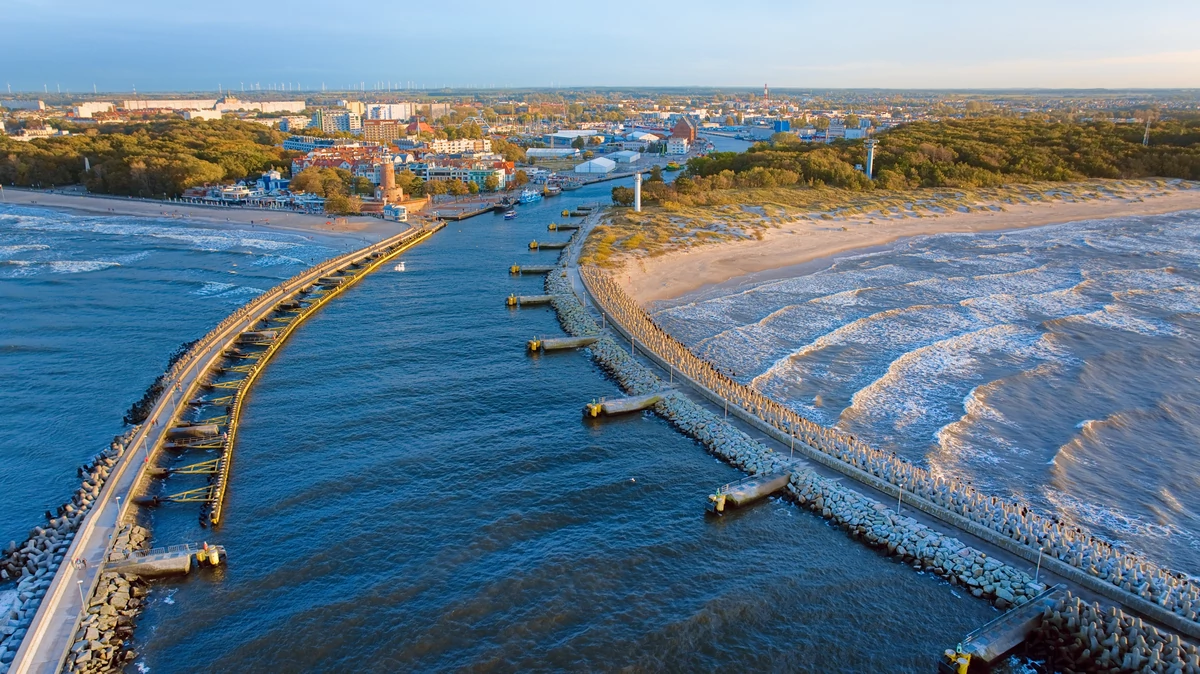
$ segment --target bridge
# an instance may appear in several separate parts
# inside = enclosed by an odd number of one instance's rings
[[[99,584],[117,527],[139,506],[134,499],[151,481],[168,473],[208,475],[209,485],[158,499],[160,501],[203,503],[202,522],[213,525],[221,523],[224,495],[228,485],[232,455],[245,394],[268,361],[297,326],[318,309],[382,265],[444,227],[443,222],[428,226],[413,227],[370,246],[327,260],[270,289],[230,315],[178,360],[164,378],[163,393],[131,440],[75,534],[65,560],[82,559],[87,565],[80,569],[69,563],[61,563],[10,666],[11,674],[58,674],[83,618],[84,598]],[[218,458],[172,470],[153,469],[160,452],[197,448],[218,449]],[[224,408],[225,413],[203,418],[204,408]]]

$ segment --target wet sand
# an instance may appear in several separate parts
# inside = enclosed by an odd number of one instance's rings
[[[1200,209],[1200,188],[1143,195],[1138,199],[1106,200],[1070,203],[1005,204],[1005,211],[960,213],[932,216],[886,220],[876,216],[857,216],[840,220],[797,220],[766,231],[762,240],[742,240],[708,244],[655,257],[631,259],[615,276],[631,296],[641,303],[672,299],[704,287],[749,274],[795,265],[860,249],[886,245],[907,237],[943,233],[958,233],[1018,229],[1082,220],[1161,214],[1170,212]]]
[[[379,240],[405,229],[407,224],[363,216],[339,218],[282,211],[194,206],[177,203],[94,196],[68,192],[50,192],[7,187],[3,189],[2,203],[60,208],[85,213],[108,215],[126,215],[159,218],[170,218],[228,226],[251,227],[265,227],[278,230],[327,235],[351,235],[372,240]]]

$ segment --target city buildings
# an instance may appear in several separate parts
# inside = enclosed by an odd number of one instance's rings
[[[667,140],[666,153],[668,155],[686,155],[690,149],[690,144],[687,138],[673,136]]]
[[[680,138],[685,140],[687,145],[694,144],[696,139],[696,125],[687,117],[680,117],[672,130],[671,138],[674,139]],[[685,148],[684,153],[687,153]],[[668,154],[670,152],[668,147]]]
[[[218,120],[222,118],[222,113],[215,110],[183,110],[181,113],[184,119],[189,121],[196,120]]]
[[[107,102],[83,102],[73,108],[73,112],[75,117],[83,119],[90,119],[96,114],[111,112],[115,107],[113,103]]]
[[[300,116],[286,116],[280,118],[278,126],[279,130],[285,132],[295,132],[309,127],[311,121],[308,117]]]
[[[326,133],[346,132],[354,134],[361,134],[363,130],[362,118],[360,114],[348,111],[340,112],[318,109],[312,121],[312,126]]]
[[[27,110],[42,111],[47,108],[42,100],[23,100],[10,99],[0,101],[0,106],[12,110]]]
[[[456,154],[478,152],[491,152],[491,141],[487,139],[459,139],[455,140],[439,139],[435,139],[428,142],[428,149],[432,152],[439,154]]]
[[[407,136],[407,125],[398,120],[374,118],[362,120],[362,133],[364,140],[383,143],[389,143]]]
[[[365,145],[356,140],[341,138],[327,138],[297,135],[292,135],[282,143],[284,149],[288,150],[304,152],[310,152],[317,149],[339,147],[355,147]]]

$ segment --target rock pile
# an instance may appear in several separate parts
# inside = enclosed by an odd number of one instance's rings
[[[1047,669],[1057,672],[1140,672],[1200,674],[1200,657],[1196,645],[1181,640],[1178,635],[1165,633],[1111,606],[1106,611],[1098,604],[1087,604],[1069,593],[1057,606],[1047,608],[1043,613],[1043,620],[1030,642],[1031,656],[1046,659]]]
[[[0,562],[0,580],[17,580],[17,599],[5,615],[0,615],[0,674],[6,672],[30,625],[42,600],[67,552],[78,528],[89,510],[113,467],[121,456],[137,429],[133,428],[114,438],[110,446],[77,469],[83,481],[71,500],[57,509],[57,515],[46,512],[47,525],[32,528],[28,538],[21,544],[11,540]]]
[[[148,584],[136,575],[111,572],[102,572],[64,666],[64,671],[82,674],[89,674],[119,669],[126,662],[133,660],[137,655],[126,647],[126,642],[132,635],[136,618],[149,592]],[[109,555],[110,559],[123,558],[134,550],[143,549],[149,531],[135,525],[124,525],[116,536]]]

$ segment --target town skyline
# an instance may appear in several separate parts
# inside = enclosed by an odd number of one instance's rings
[[[448,14],[437,7],[369,6],[370,22],[331,13],[316,3],[298,2],[284,16],[265,7],[236,6],[204,12],[171,12],[139,0],[95,6],[75,0],[50,6],[43,0],[18,0],[7,17],[11,35],[0,48],[0,79],[12,92],[123,91],[250,90],[250,85],[282,84],[285,91],[472,88],[759,86],[766,82],[777,88],[997,89],[1028,88],[1190,88],[1200,86],[1200,53],[1192,42],[1200,11],[1194,3],[1167,1],[1152,15],[1131,19],[1127,9],[1113,2],[1012,3],[1003,11],[936,1],[905,5],[869,0],[850,6],[752,1],[732,10],[718,3],[698,2],[682,13],[673,8],[638,8],[636,13],[604,11],[618,8],[562,7],[549,14],[521,1],[501,12],[485,9]],[[321,48],[295,48],[301,35],[307,41],[318,35]]]

